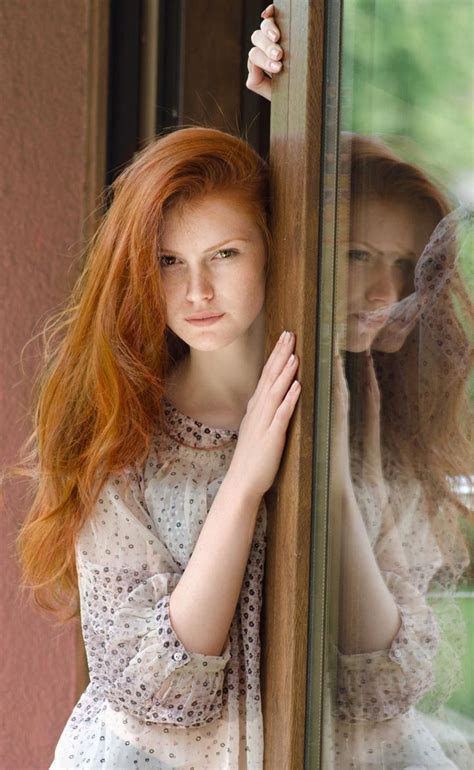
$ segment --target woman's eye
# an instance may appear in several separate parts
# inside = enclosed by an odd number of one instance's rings
[[[215,253],[218,255],[222,258],[225,259],[229,258],[237,254],[239,252],[235,249],[229,249],[222,249]]]
[[[409,258],[401,258],[397,260],[396,261],[395,265],[405,272],[410,273],[414,271],[414,267],[415,267],[413,260]]]
[[[369,253],[365,251],[356,249],[350,249],[348,252],[349,259],[356,261],[364,261],[368,260],[369,256]]]
[[[161,255],[160,258],[160,265],[164,267],[168,267],[172,266],[177,263],[176,262],[176,257],[169,255]]]

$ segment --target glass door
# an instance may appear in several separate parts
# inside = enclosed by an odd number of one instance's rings
[[[474,764],[474,681],[472,655],[474,636],[473,422],[472,343],[473,339],[474,237],[473,2],[462,0],[453,5],[445,0],[349,0],[326,3],[321,179],[314,408],[313,485],[306,718],[305,768],[331,770],[407,770],[411,768],[469,770]]]

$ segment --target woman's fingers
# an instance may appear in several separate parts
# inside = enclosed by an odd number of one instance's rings
[[[249,54],[247,65],[249,73],[246,82],[246,88],[271,101],[271,90],[272,86],[271,79],[265,75],[262,69],[253,64],[251,60],[250,55],[254,49],[252,49]]]
[[[265,35],[269,38],[272,43],[276,43],[280,37],[280,31],[278,27],[271,18],[266,18],[268,19],[264,19],[260,25],[260,28]]]
[[[246,87],[267,99],[271,101],[272,87],[272,75],[280,72],[283,66],[281,60],[283,56],[283,50],[278,43],[280,32],[273,19],[274,15],[274,7],[272,3],[260,14],[263,19],[259,29],[253,32],[251,39],[254,47],[249,51],[247,66],[249,72],[246,82]]]
[[[257,29],[252,34],[251,40],[254,46],[249,52],[249,57],[250,61],[269,75],[280,71],[282,67],[281,59],[283,55],[283,48],[276,43],[272,43],[265,34]]]
[[[295,378],[299,363],[298,358],[295,354],[291,354],[286,361],[280,372],[276,377],[267,392],[263,394],[261,407],[262,411],[262,416],[271,424],[277,410],[283,401]]]
[[[301,390],[301,383],[297,380],[295,380],[287,392],[282,402],[276,411],[272,422],[269,429],[276,429],[278,432],[287,430],[288,425],[297,403]]]
[[[368,400],[369,408],[372,414],[378,415],[380,408],[380,393],[373,360],[371,353],[368,350],[366,357],[366,381]]]
[[[364,455],[363,472],[366,477],[381,483],[383,478],[381,452],[380,417],[380,393],[372,357],[369,351],[366,357],[366,374],[367,408],[365,413],[364,436]]]
[[[251,41],[256,50],[254,55],[253,62],[268,72],[278,72],[281,68],[281,62],[279,61],[283,56],[283,49],[276,43],[270,40],[262,30],[255,30],[251,36]]]
[[[336,417],[340,419],[347,415],[349,407],[349,393],[341,356],[337,353],[334,358],[334,373],[335,395]]]
[[[262,33],[267,40],[271,41],[271,44],[276,44],[280,37],[280,31],[278,27],[272,18],[267,17],[262,21],[260,25],[260,29]],[[255,45],[259,45],[257,42]]]
[[[263,18],[269,18],[274,16],[274,4],[270,4],[262,11],[261,16]]]
[[[293,351],[295,343],[295,336],[292,332],[284,331],[280,336],[264,367],[255,391],[249,402],[249,406],[252,406],[262,399],[266,401],[269,391],[283,370],[289,359]],[[262,408],[263,405],[258,408]]]

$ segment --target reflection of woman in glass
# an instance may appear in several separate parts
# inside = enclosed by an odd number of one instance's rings
[[[467,558],[456,520],[464,509],[448,480],[471,471],[472,455],[466,385],[472,357],[460,319],[472,324],[472,308],[456,268],[455,238],[463,215],[449,214],[446,201],[421,171],[401,161],[379,142],[358,137],[342,138],[350,157],[351,222],[347,255],[347,333],[341,329],[341,346],[345,349],[347,388],[340,356],[336,357],[334,482],[340,492],[339,503],[343,520],[337,701],[339,719],[351,726],[335,727],[336,743],[343,734],[352,736],[345,746],[365,765],[401,768],[425,761],[427,767],[468,768],[473,760],[467,747],[455,732],[444,729],[443,752],[433,735],[439,725],[431,719],[429,732],[425,721],[410,708],[428,691],[433,711],[456,687],[462,644],[454,641],[450,650],[450,669],[435,681],[434,658],[437,649],[447,652],[448,643],[426,602],[427,591],[452,589],[466,565]],[[367,757],[368,744],[378,744],[378,756]],[[340,751],[342,768],[348,756]],[[348,390],[354,408],[348,410]],[[379,575],[390,597],[384,594]]]
[[[452,589],[468,562],[457,522],[463,507],[449,480],[472,471],[469,416],[466,388],[472,357],[462,323],[472,323],[473,311],[456,267],[456,236],[464,218],[451,210],[443,195],[419,169],[403,162],[379,141],[349,135],[342,138],[342,175],[347,174],[350,193],[350,225],[340,278],[340,301],[336,309],[339,346],[345,353],[345,370],[340,353],[335,360],[335,410],[331,465],[333,490],[338,503],[334,515],[341,515],[340,594],[335,720],[333,727],[332,766],[339,768],[444,768],[471,768],[472,754],[461,736],[433,719],[429,720],[413,709],[424,695],[430,699],[429,707],[435,712],[455,687],[461,649],[442,634],[443,618],[436,620],[426,600],[428,589]],[[280,72],[282,53],[271,6],[266,10],[261,30],[253,32],[247,86],[269,98],[272,81],[264,75]],[[435,652],[449,660],[449,669],[435,676]]]
[[[266,219],[267,169],[260,157],[241,140],[211,129],[191,128],[169,134],[146,148],[113,184],[114,199],[96,237],[70,305],[55,327],[58,342],[48,359],[39,394],[32,471],[35,499],[20,538],[24,574],[41,604],[74,612],[79,581],[82,626],[91,679],[59,740],[53,767],[129,770],[262,768],[263,749],[259,672],[259,626],[265,539],[264,492],[271,486],[280,461],[288,424],[300,394],[293,334],[284,332],[262,371],[265,281],[270,238]]]

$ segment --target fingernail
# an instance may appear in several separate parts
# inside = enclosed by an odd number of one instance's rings
[[[287,333],[285,329],[281,334],[279,340],[280,341],[284,341],[285,337]]]
[[[272,47],[270,50],[270,55],[275,58],[279,55],[279,51],[276,47]]]
[[[289,367],[294,363],[295,359],[295,355],[293,353],[289,358],[287,364],[288,368]]]
[[[270,69],[276,72],[280,70],[281,68],[281,63],[279,62],[271,62],[270,65]]]
[[[267,32],[269,38],[274,42],[276,41],[277,37],[276,33],[272,30],[269,30],[268,33]]]

